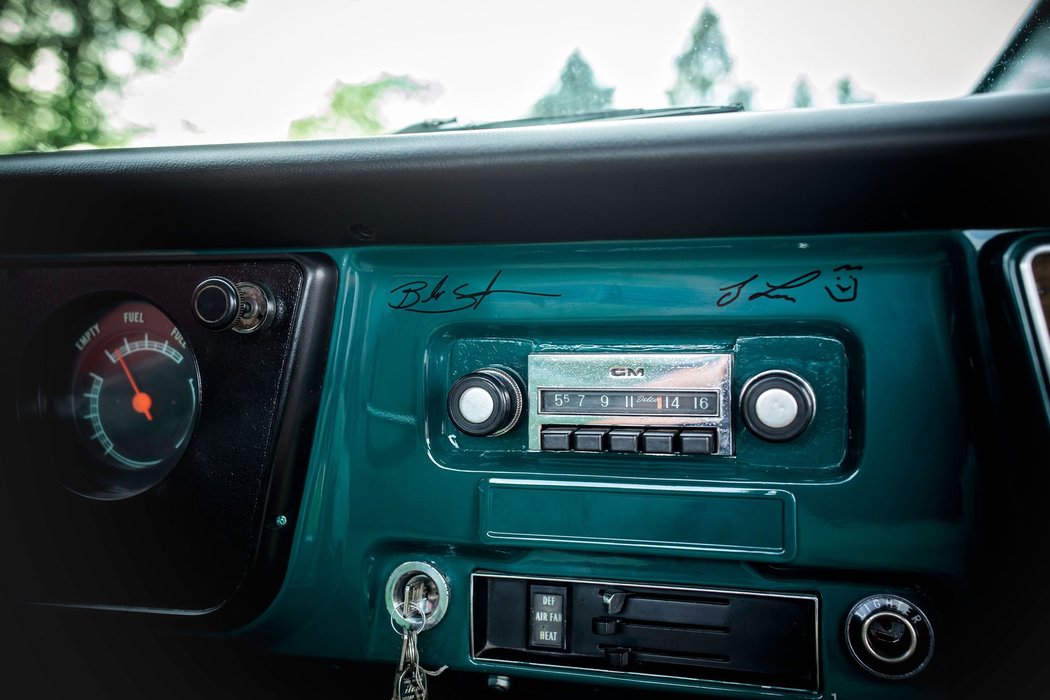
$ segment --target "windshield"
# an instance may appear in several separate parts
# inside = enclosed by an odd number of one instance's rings
[[[420,122],[466,124],[601,112],[706,105],[735,105],[750,111],[949,98],[972,92],[1024,16],[1028,0],[805,0],[785,1],[577,0],[462,1],[320,0],[5,0],[0,11],[0,152],[110,146],[142,146],[371,136],[400,130]]]

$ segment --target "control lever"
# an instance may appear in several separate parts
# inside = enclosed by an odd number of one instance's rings
[[[619,620],[613,617],[597,617],[592,620],[592,631],[595,635],[606,636],[613,635],[618,632],[619,624]]]
[[[619,647],[613,648],[605,648],[606,659],[610,666],[614,668],[624,668],[628,666],[630,662],[630,649]]]
[[[610,615],[616,615],[621,612],[626,602],[627,594],[619,590],[608,590],[602,592],[602,599],[605,612]]]

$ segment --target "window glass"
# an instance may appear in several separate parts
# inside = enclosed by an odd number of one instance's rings
[[[1027,11],[1027,0],[709,0],[454,0],[7,0],[0,4],[0,152],[115,146],[143,146],[366,136],[388,133],[428,119],[460,126],[531,117],[546,118],[613,110],[735,104],[751,111],[949,98],[969,93],[996,59]]]

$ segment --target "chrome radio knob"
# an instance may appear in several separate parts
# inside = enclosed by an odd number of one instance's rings
[[[519,423],[523,410],[523,397],[519,382],[506,370],[489,367],[466,374],[454,382],[448,394],[447,407],[451,420],[463,433],[473,436],[499,436],[513,429]]]
[[[743,386],[740,398],[740,406],[744,423],[751,432],[766,441],[779,442],[791,440],[802,434],[812,421],[816,406],[813,390],[806,381],[791,372],[775,370],[756,375]]]

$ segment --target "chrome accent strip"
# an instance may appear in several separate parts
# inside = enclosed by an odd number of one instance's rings
[[[1024,294],[1028,309],[1028,314],[1032,323],[1032,328],[1043,362],[1043,377],[1050,376],[1050,331],[1047,320],[1044,314],[1038,286],[1032,267],[1033,260],[1038,256],[1050,254],[1050,244],[1038,245],[1026,253],[1019,263],[1020,273],[1024,289]]]
[[[499,368],[491,367],[478,370],[479,374],[486,374],[490,376],[500,376],[509,383],[513,390],[516,403],[516,409],[514,415],[503,428],[492,433],[489,437],[496,437],[504,434],[516,427],[522,415],[524,401],[520,387],[520,381],[510,373]]]

